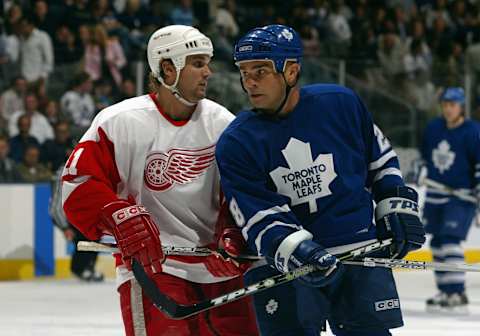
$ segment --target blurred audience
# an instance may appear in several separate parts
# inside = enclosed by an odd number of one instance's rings
[[[21,176],[16,168],[16,163],[10,158],[8,156],[10,149],[8,139],[5,135],[0,135],[0,183],[15,183],[22,182]]]
[[[33,93],[28,93],[25,97],[25,109],[17,111],[10,117],[9,122],[9,135],[12,137],[17,135],[20,131],[18,125],[18,121],[20,117],[24,115],[29,117],[31,125],[29,128],[29,133],[38,140],[41,145],[45,140],[49,139],[53,139],[54,135],[53,129],[45,116],[39,112],[38,107],[38,100],[37,96]]]
[[[71,88],[61,98],[60,102],[62,114],[66,117],[71,120],[76,131],[81,132],[89,126],[95,113],[95,104],[91,94],[93,87],[92,80],[88,73],[83,72],[76,74],[72,81]]]
[[[10,149],[9,156],[12,159],[16,162],[20,162],[24,155],[26,148],[33,145],[38,147],[39,143],[37,139],[30,134],[31,120],[29,116],[25,115],[21,115],[17,121],[17,126],[19,131],[18,135],[11,137],[9,141],[9,145]]]
[[[57,171],[67,160],[71,153],[75,145],[70,133],[70,127],[68,122],[64,121],[59,121],[55,126],[55,136],[53,140],[49,140],[45,141],[41,147],[41,156],[40,161],[49,169],[53,172]]]
[[[31,145],[26,147],[22,160],[17,166],[18,172],[24,182],[30,183],[47,182],[51,182],[52,176],[51,171],[39,162],[40,156],[40,151],[38,147],[39,146]]]

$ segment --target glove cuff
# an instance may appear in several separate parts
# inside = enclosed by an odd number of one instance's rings
[[[387,198],[383,200],[378,203],[375,209],[375,217],[377,221],[382,218],[391,213],[403,213],[419,217],[419,211],[417,202],[405,198],[399,197],[390,197],[392,198]]]
[[[144,206],[140,205],[136,205],[132,204],[127,201],[123,200],[119,200],[106,204],[101,210],[101,216],[108,232],[108,229],[113,230],[117,226],[121,224],[127,220],[137,216],[144,215],[149,215],[149,213]]]
[[[416,191],[412,188],[405,186],[398,186],[386,192],[385,193],[381,200],[377,205],[375,209],[375,215],[376,221],[391,213],[404,213],[412,215],[419,217],[419,212],[417,200],[418,200],[418,195]]]
[[[279,271],[284,272],[288,272],[288,263],[292,254],[301,243],[306,240],[311,240],[314,236],[308,231],[304,230],[300,230],[291,234],[284,238],[278,247],[275,254],[274,258],[275,266]]]

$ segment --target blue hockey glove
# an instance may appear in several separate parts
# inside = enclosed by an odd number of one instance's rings
[[[284,273],[295,269],[304,265],[311,264],[317,266],[318,270],[301,277],[300,280],[310,286],[317,287],[322,287],[330,284],[340,278],[344,270],[343,265],[338,261],[336,257],[330,254],[320,245],[312,241],[312,234],[305,230],[300,230],[286,237],[280,244],[276,251],[273,261],[275,266],[279,271]],[[271,261],[273,259],[267,258]]]
[[[425,232],[424,227],[419,217],[419,211],[417,202],[418,196],[415,190],[409,187],[403,186],[399,186],[383,195],[382,200],[378,203],[375,210],[377,237],[380,240],[393,238],[393,243],[390,247],[390,253],[389,257],[401,259],[410,251],[419,249],[425,241]]]

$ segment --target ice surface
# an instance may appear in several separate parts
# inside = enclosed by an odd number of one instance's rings
[[[110,280],[104,283],[87,284],[74,280],[34,280],[36,281],[0,282],[0,336],[7,336],[115,336],[124,335],[117,294],[114,281]],[[394,336],[476,336],[480,335],[480,273],[469,273],[467,278],[468,294],[471,301],[470,315],[461,317],[429,314],[425,312],[424,301],[430,296],[436,293],[433,283],[433,276],[431,272],[421,271],[400,271],[395,273],[399,289],[404,315],[405,327],[392,330]]]

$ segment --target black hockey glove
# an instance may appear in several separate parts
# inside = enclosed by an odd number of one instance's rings
[[[419,211],[417,202],[418,196],[416,191],[409,187],[403,186],[399,186],[394,189],[386,193],[378,204],[375,210],[377,237],[381,241],[389,238],[393,238],[393,243],[389,249],[389,257],[401,259],[410,251],[419,249],[425,241],[425,231],[422,223],[419,217]]]
[[[311,264],[317,266],[318,270],[301,277],[299,280],[310,286],[317,287],[321,287],[329,285],[339,279],[343,273],[344,269],[343,265],[338,261],[336,257],[326,252],[322,246],[311,240],[312,234],[305,230],[301,230],[289,235],[283,239],[276,251],[274,258],[266,258],[271,262],[273,261],[276,268],[283,273],[293,270],[304,265]]]

